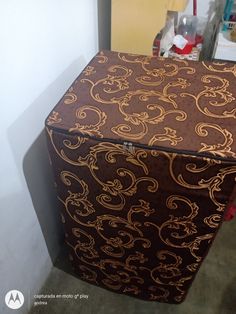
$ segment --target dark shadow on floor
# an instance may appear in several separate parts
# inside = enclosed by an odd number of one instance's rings
[[[68,274],[78,278],[78,277],[73,270],[72,265],[69,259],[69,251],[67,246],[64,242],[61,248],[60,252],[54,264],[54,268],[55,267],[67,273]]]
[[[54,262],[60,249],[55,247],[55,243],[60,246],[62,245],[64,239],[62,226],[59,213],[59,201],[57,200],[53,177],[52,170],[49,162],[49,158],[47,149],[45,131],[43,130],[28,150],[23,161],[23,169],[28,188],[30,193],[34,208],[41,227],[50,256],[53,262]]]
[[[219,312],[216,314],[235,314],[236,312],[236,277],[232,277],[232,279],[225,290],[222,297],[221,303],[219,308]],[[234,271],[233,269],[232,271]],[[234,276],[234,273],[233,274]]]

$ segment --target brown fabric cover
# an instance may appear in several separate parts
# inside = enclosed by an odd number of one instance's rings
[[[76,271],[81,279],[111,290],[148,300],[173,303],[179,303],[183,300],[222,222],[226,206],[235,184],[236,165],[235,124],[236,119],[235,84],[236,69],[233,64],[205,63],[131,55],[106,51],[98,54],[75,81],[47,119],[46,124],[49,151],[54,171],[58,197],[62,204],[61,213],[65,229],[66,241],[71,252],[70,256]]]

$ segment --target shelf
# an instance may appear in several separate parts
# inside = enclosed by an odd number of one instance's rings
[[[231,31],[222,31],[222,23],[219,28],[219,32],[218,37],[216,43],[214,58],[217,59],[232,61],[236,61],[236,42],[233,42],[227,38],[229,38],[229,32]]]

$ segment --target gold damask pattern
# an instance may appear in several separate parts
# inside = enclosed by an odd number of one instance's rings
[[[61,213],[71,260],[76,272],[81,279],[111,290],[147,300],[172,303],[182,302],[219,228],[224,216],[225,208],[236,181],[235,118],[235,100],[232,85],[235,70],[230,65],[208,64],[107,52],[102,52],[95,57],[73,84],[48,118],[46,124],[49,151],[55,176],[58,196],[61,206]],[[224,72],[220,72],[222,68],[229,69]]]
[[[59,124],[62,129],[81,134],[114,140],[128,141],[144,145],[154,146],[190,152],[196,152],[228,158],[234,157],[236,153],[236,143],[233,139],[236,120],[235,77],[235,65],[228,63],[219,63],[195,62],[143,56],[105,51],[98,54],[89,64],[72,85],[57,106],[56,111],[64,113],[63,122]],[[48,117],[53,121],[55,117],[53,113]]]

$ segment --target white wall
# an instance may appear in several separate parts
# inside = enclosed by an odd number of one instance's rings
[[[51,256],[56,256],[60,243],[61,231],[57,221],[57,213],[53,207],[55,200],[50,189],[51,174],[47,171],[49,166],[45,153],[45,139],[42,133],[45,118],[50,111],[82,69],[98,50],[97,21],[97,0],[42,0],[38,1],[28,0],[9,0],[0,2],[0,141],[1,145],[0,164],[0,300],[0,313],[13,313],[4,304],[3,297],[8,290],[15,289],[22,291],[25,296],[25,305],[17,313],[27,313],[30,300],[29,295],[33,295],[41,286],[48,274],[52,265],[48,250],[51,249]]]

